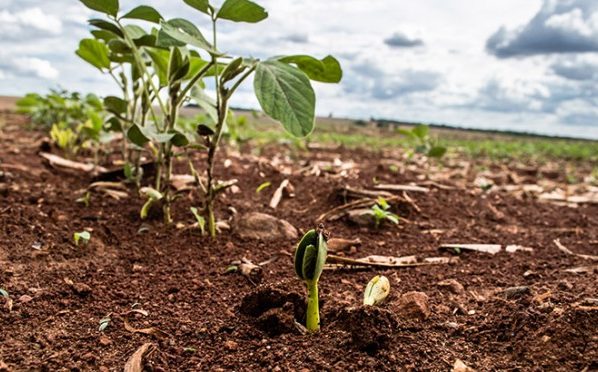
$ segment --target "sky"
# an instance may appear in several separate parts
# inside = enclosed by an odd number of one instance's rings
[[[284,54],[309,54],[320,57],[331,54],[338,58],[344,70],[344,80],[337,85],[315,83],[318,114],[360,119],[381,118],[489,129],[509,130],[598,139],[598,0],[417,0],[254,0],[268,10],[269,18],[258,24],[222,24],[218,48],[230,53],[261,58]],[[53,87],[102,94],[118,93],[114,82],[80,60],[74,53],[80,39],[89,36],[86,20],[95,14],[75,0],[0,0],[0,95],[21,95],[29,91],[44,92]],[[121,9],[128,10],[142,3],[154,6],[167,18],[184,17],[193,21],[208,36],[209,30],[206,16],[185,5],[182,0],[120,0]],[[244,85],[231,104],[236,107],[259,108],[250,83]]]

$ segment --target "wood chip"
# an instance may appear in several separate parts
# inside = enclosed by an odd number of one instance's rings
[[[145,343],[135,351],[127,361],[124,367],[124,372],[143,372],[143,357],[147,354],[151,352],[155,349],[155,345],[152,343]]]
[[[495,254],[501,251],[501,245],[495,244],[444,244],[439,247],[440,250],[446,250],[454,252],[458,250],[473,251],[492,254]]]
[[[567,269],[563,270],[566,272],[578,274],[582,274],[598,272],[598,265],[592,265],[590,266],[584,266]]]
[[[89,163],[83,163],[70,160],[61,157],[53,154],[41,152],[39,155],[46,160],[47,160],[50,165],[55,168],[65,168],[85,172],[105,172],[108,170],[106,168]]]
[[[133,327],[126,321],[128,320],[124,320],[124,328],[129,332],[133,333],[137,333],[155,336],[158,337],[167,337],[168,335],[167,333],[160,330],[154,327],[143,328],[139,329]]]
[[[534,250],[533,248],[521,246],[522,245],[508,245],[507,247],[506,245],[505,251],[509,253],[514,253],[518,251],[531,252]]]
[[[583,254],[578,254],[573,252],[566,247],[561,243],[559,239],[555,239],[553,242],[554,242],[558,249],[567,254],[576,256],[582,258],[596,261],[597,259],[598,261],[598,256],[589,255]]]
[[[327,262],[328,264],[332,264],[358,267],[371,267],[392,268],[413,267],[447,263],[456,261],[446,260],[435,260],[434,258],[430,259],[418,260],[416,256],[407,256],[399,257],[374,255],[358,259],[354,259],[333,255],[328,255]]]
[[[332,238],[327,241],[328,251],[331,252],[337,252],[346,250],[354,246],[359,246],[363,242],[358,238],[354,239]]]
[[[408,185],[388,184],[379,184],[374,186],[374,188],[378,190],[393,191],[400,191],[417,192],[428,193],[429,189],[427,188],[414,185]]]
[[[281,201],[286,190],[287,194],[291,197],[294,196],[292,192],[292,186],[289,181],[288,179],[284,179],[279,186],[275,191],[269,204],[270,208],[275,209],[276,209],[279,204]]]

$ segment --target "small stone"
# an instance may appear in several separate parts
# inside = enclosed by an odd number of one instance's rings
[[[27,295],[23,295],[19,297],[18,301],[22,303],[27,303],[33,300],[33,298],[31,296]]]
[[[230,340],[226,341],[225,341],[224,345],[227,350],[232,351],[237,349],[238,348],[238,344],[234,341]]]
[[[74,292],[78,295],[82,297],[85,297],[92,293],[92,288],[88,285],[83,283],[74,283],[71,287]]]
[[[573,285],[568,281],[566,280],[561,280],[560,282],[559,280],[558,287],[559,289],[565,291],[569,291],[573,289]]]
[[[527,286],[519,286],[515,287],[510,287],[505,289],[500,292],[504,294],[507,299],[518,298],[531,293],[531,289]]]
[[[100,345],[104,346],[108,346],[112,344],[112,340],[106,336],[102,335],[99,340]]]
[[[446,279],[436,284],[441,288],[445,288],[451,292],[455,294],[463,294],[465,291],[464,286],[456,280],[454,279]]]
[[[416,291],[403,294],[400,299],[398,308],[398,312],[402,317],[414,319],[424,320],[428,318],[430,314],[430,311],[428,297],[425,293],[421,292],[414,292]]]
[[[298,230],[287,221],[286,221],[267,214],[256,212],[252,212],[242,216],[237,220],[236,233],[243,239],[252,239],[264,241],[283,240],[293,240],[298,238]]]
[[[455,372],[474,372],[476,371],[472,368],[468,366],[462,361],[460,359],[456,359],[455,363],[454,363],[452,371]]]

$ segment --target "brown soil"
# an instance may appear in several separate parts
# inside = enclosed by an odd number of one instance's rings
[[[37,154],[42,134],[20,130],[23,117],[11,116],[0,135],[0,264],[0,287],[8,291],[13,303],[0,296],[0,370],[121,370],[130,356],[146,342],[155,345],[143,359],[147,370],[377,370],[449,370],[458,358],[477,370],[598,370],[598,310],[595,302],[598,292],[596,273],[571,273],[564,270],[597,262],[561,252],[552,241],[557,238],[575,253],[598,255],[598,206],[589,204],[573,209],[500,193],[486,194],[472,188],[448,190],[432,187],[430,192],[409,194],[422,211],[404,207],[399,213],[409,221],[379,229],[358,227],[341,220],[325,224],[333,237],[360,238],[363,244],[346,256],[388,255],[449,256],[437,250],[441,243],[475,243],[518,244],[534,248],[533,252],[487,254],[463,252],[456,264],[392,270],[325,270],[320,283],[322,329],[318,335],[305,335],[295,323],[303,321],[305,288],[291,268],[295,241],[262,242],[239,239],[234,233],[224,232],[214,242],[194,229],[163,226],[159,218],[142,223],[137,216],[142,203],[132,188],[128,199],[119,201],[94,193],[87,208],[75,201],[92,180],[90,176],[49,168]],[[316,217],[343,202],[334,192],[341,186],[369,187],[374,177],[380,182],[402,184],[420,181],[414,171],[392,172],[379,160],[396,155],[338,149],[299,154],[293,169],[299,169],[312,160],[352,160],[357,164],[350,176],[283,174],[269,161],[292,151],[281,145],[267,148],[256,158],[247,147],[238,155],[220,153],[217,175],[222,179],[239,178],[240,193],[221,197],[219,216],[227,219],[233,206],[239,215],[257,210],[289,221],[302,232],[314,226]],[[360,308],[363,288],[375,273],[389,276],[392,288],[390,297],[378,308]],[[398,306],[402,294],[413,290],[427,294],[431,312],[428,318],[402,316]],[[263,267],[260,285],[237,273],[224,274],[229,263],[244,257],[257,264],[275,257],[279,258]],[[295,198],[285,199],[275,211],[267,206],[275,187],[287,177],[295,187]],[[194,221],[188,207],[198,204],[192,191],[175,203],[175,221],[189,225]],[[92,228],[90,244],[75,246],[71,235]],[[452,290],[437,283],[453,278],[465,287],[465,291]],[[254,189],[267,179],[274,185],[258,194]],[[102,333],[98,329],[100,320],[108,316],[112,319]],[[232,165],[224,168],[223,159],[232,159]],[[187,172],[181,163],[177,173]]]

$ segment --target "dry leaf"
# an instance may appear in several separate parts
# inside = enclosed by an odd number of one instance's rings
[[[124,326],[127,331],[133,333],[137,333],[155,336],[158,337],[162,337],[167,336],[169,335],[165,332],[160,330],[154,327],[151,327],[139,329],[132,327],[125,319],[124,322]]]
[[[598,256],[589,255],[583,254],[578,254],[573,252],[566,247],[561,243],[559,239],[556,239],[553,241],[559,250],[570,255],[574,255],[581,258],[593,260],[598,260]]]
[[[88,163],[82,163],[66,159],[56,155],[42,152],[38,155],[47,160],[50,165],[55,168],[66,168],[86,172],[93,172],[91,171],[100,172],[105,172],[108,170],[103,167]]]
[[[459,250],[473,251],[492,254],[495,254],[501,251],[501,245],[495,244],[444,244],[439,247],[440,250],[449,250],[454,251],[458,249]]]
[[[124,372],[143,372],[143,358],[146,353],[153,351],[155,347],[153,343],[145,343],[135,351],[127,361],[124,367]]]

